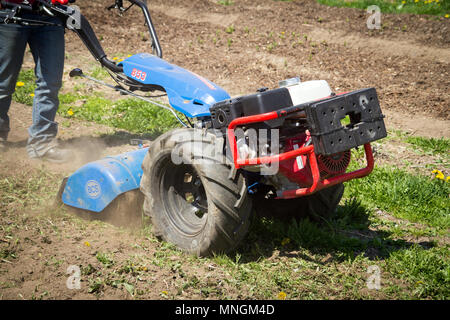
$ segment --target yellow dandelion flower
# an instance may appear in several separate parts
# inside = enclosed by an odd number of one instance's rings
[[[87,241],[85,241],[84,244],[85,246],[89,247],[92,245]]]
[[[34,97],[36,95],[34,93],[30,93],[29,95],[30,97]]]
[[[74,114],[73,110],[70,108],[67,112],[67,113],[69,116],[73,116]]]
[[[435,178],[437,179],[444,180],[445,178],[444,174],[439,170],[433,170],[432,173],[435,174]]]
[[[415,3],[419,2],[419,0],[415,0]]]
[[[130,53],[127,57],[128,57],[128,58],[132,56]]]
[[[119,59],[118,62],[121,62],[125,59]]]
[[[446,182],[450,182],[450,176],[448,176],[445,180]]]
[[[289,238],[285,238],[281,241],[281,245],[284,246],[290,243],[290,239]]]
[[[402,1],[402,4],[406,4],[406,1]]]
[[[447,14],[443,17],[448,18],[449,18],[449,14]]]
[[[114,59],[115,61],[119,59],[118,57],[113,57],[113,61]]]
[[[287,295],[285,292],[281,291],[280,293],[279,291],[278,298],[280,300],[285,300]]]
[[[20,81],[16,83],[16,85],[17,87],[21,87],[25,85],[25,83]]]

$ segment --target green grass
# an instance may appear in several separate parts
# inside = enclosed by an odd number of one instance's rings
[[[445,157],[450,157],[450,140],[443,137],[438,139],[434,138],[428,138],[413,136],[409,136],[405,138],[406,142],[410,144],[415,148],[431,154],[444,156]]]
[[[115,127],[130,130],[137,133],[141,133],[160,134],[172,128],[179,127],[180,125],[174,117],[169,111],[165,110],[141,100],[135,99],[123,99],[114,104],[112,111],[113,118],[108,122]]]
[[[423,14],[443,16],[450,13],[450,1],[444,0],[439,0],[439,2],[434,1],[422,0],[415,2],[415,0],[395,0],[391,1],[383,0],[350,0],[352,1],[344,0],[316,0],[321,4],[332,6],[365,9],[372,5],[377,5],[383,13],[400,13]]]
[[[341,299],[357,299],[362,297],[360,290],[364,288],[367,277],[367,266],[376,265],[383,271],[381,294],[398,298],[419,298],[448,299],[449,295],[450,267],[448,246],[427,248],[393,237],[394,233],[378,231],[370,237],[353,237],[344,232],[356,229],[363,234],[373,222],[370,220],[371,210],[355,198],[343,202],[339,208],[337,216],[326,223],[319,223],[308,220],[292,221],[287,223],[272,219],[255,219],[245,243],[240,247],[235,255],[222,255],[212,258],[213,262],[229,273],[228,284],[240,291],[246,292],[246,297],[261,299],[276,299],[277,292],[285,292],[289,299],[322,299],[329,294],[336,296]],[[370,258],[365,255],[369,252],[377,252],[376,256]],[[404,297],[405,286],[412,292]],[[279,252],[277,260],[273,258],[273,252]]]
[[[13,100],[20,103],[32,106],[33,102],[33,98],[32,94],[33,94],[36,87],[35,81],[36,79],[34,75],[34,70],[30,69],[28,70],[24,70],[20,72],[17,82],[23,82],[25,86],[17,86],[15,91],[13,95]]]
[[[229,25],[231,26],[228,26],[225,30],[226,33],[231,34],[235,31],[235,29],[234,25]]]
[[[234,3],[233,1],[229,0],[218,0],[217,3],[221,5],[228,6],[233,5]]]
[[[410,249],[392,253],[390,258],[387,262],[388,270],[400,278],[406,279],[411,285],[413,293],[419,297],[423,298],[450,299],[450,263],[448,247],[438,248],[433,248],[426,250],[420,246],[416,245]]]
[[[93,68],[90,73],[90,76],[97,79],[104,80],[110,79],[110,75],[106,70],[106,69],[100,66],[97,66]]]
[[[450,217],[449,213],[450,203],[450,183],[440,180],[418,175],[413,175],[401,169],[386,167],[376,167],[370,175],[362,179],[358,179],[352,180],[346,183],[346,196],[351,197],[358,197],[362,202],[372,208],[376,207],[380,209],[391,213],[398,218],[406,219],[412,222],[419,222],[439,229],[444,230],[450,227]]]
[[[177,121],[170,112],[154,105],[138,99],[132,98],[124,98],[114,101],[106,98],[100,93],[88,94],[84,93],[82,88],[78,87],[72,92],[64,93],[59,95],[60,105],[58,111],[58,115],[68,118],[75,118],[94,122],[107,125],[121,129],[125,129],[134,133],[146,133],[152,135],[158,135],[172,128],[180,126]],[[18,81],[25,83],[23,87],[17,87],[13,97],[14,101],[32,106],[33,98],[31,95],[35,89],[35,78],[33,70],[21,70]],[[97,77],[103,78],[108,76],[102,68],[95,68],[91,73]]]
[[[71,117],[95,122],[108,125],[116,128],[125,129],[134,133],[145,133],[153,135],[158,135],[172,128],[178,127],[180,125],[170,112],[161,108],[141,100],[130,98],[114,101],[98,96],[93,95],[91,96],[81,96],[76,100],[84,99],[85,103],[81,107],[76,107],[69,103],[62,102],[59,110],[59,114],[66,117]],[[66,101],[72,101],[74,97],[65,97]],[[68,113],[69,109],[73,112],[72,117]]]
[[[111,255],[107,253],[98,252],[96,255],[97,260],[101,263],[107,268],[108,268],[114,265],[115,263],[111,257]]]

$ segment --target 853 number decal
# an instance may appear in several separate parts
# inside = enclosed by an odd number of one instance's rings
[[[147,75],[146,72],[144,72],[135,68],[133,68],[131,75],[133,78],[143,81],[145,80]]]

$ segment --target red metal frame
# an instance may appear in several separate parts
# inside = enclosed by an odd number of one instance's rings
[[[342,174],[326,179],[320,180],[320,174],[316,156],[313,145],[311,145],[273,156],[260,157],[249,159],[239,159],[237,149],[234,131],[236,127],[241,125],[272,120],[284,115],[282,111],[280,115],[276,111],[257,115],[236,118],[228,126],[227,132],[234,163],[236,169],[251,165],[265,164],[290,159],[302,155],[307,155],[309,160],[313,181],[311,187],[288,190],[283,191],[278,199],[290,199],[311,194],[321,189],[345,182],[349,180],[366,176],[372,172],[374,165],[372,150],[370,143],[364,144],[367,166],[352,172]]]

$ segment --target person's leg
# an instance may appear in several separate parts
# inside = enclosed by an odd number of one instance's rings
[[[62,79],[64,64],[64,31],[63,27],[48,26],[43,27],[35,27],[30,34],[28,41],[36,64],[35,73],[37,78],[36,82],[37,86],[33,103],[33,123],[29,130],[29,136],[27,150],[30,157],[35,158],[43,157],[51,148],[55,147],[55,138],[57,134],[58,127],[56,122],[54,121],[59,104],[58,93],[62,85]]]
[[[27,42],[28,28],[15,25],[0,25],[0,140],[6,140],[7,137],[10,130],[8,113],[19,73],[22,63]]]

